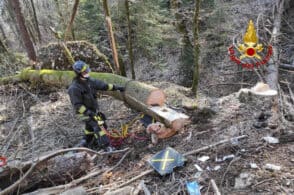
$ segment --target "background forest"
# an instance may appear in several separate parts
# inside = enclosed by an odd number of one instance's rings
[[[66,88],[35,82],[5,82],[26,68],[37,69],[72,70],[72,60],[83,60],[90,64],[92,71],[97,72],[115,73],[162,89],[167,96],[166,105],[189,116],[190,124],[173,137],[161,141],[155,146],[150,146],[150,140],[139,141],[131,139],[126,142],[126,146],[135,150],[122,157],[127,163],[115,165],[120,157],[97,158],[82,158],[81,163],[86,163],[89,167],[77,174],[72,172],[61,180],[51,177],[48,172],[58,172],[51,167],[45,172],[32,173],[19,187],[19,191],[12,189],[11,194],[29,193],[44,188],[58,194],[69,188],[79,186],[89,194],[101,194],[127,186],[126,194],[150,193],[155,194],[187,194],[186,181],[196,180],[201,187],[201,192],[206,194],[217,193],[217,187],[221,194],[294,194],[294,161],[293,157],[294,123],[294,0],[114,0],[0,0],[0,6],[0,150],[0,156],[6,156],[9,162],[29,162],[45,154],[74,146],[82,136],[82,126],[74,117]],[[228,52],[228,47],[242,43],[249,21],[253,21],[259,41],[265,45],[273,45],[273,54],[268,64],[252,69],[245,69],[231,61]],[[161,177],[150,170],[145,160],[168,145],[183,153],[207,146],[213,147],[189,156],[184,167],[177,169],[172,174]],[[117,128],[134,118],[139,113],[129,108],[123,101],[119,101],[110,96],[101,95],[99,99],[100,107],[109,119],[107,123],[110,127]],[[268,83],[270,88],[278,91],[278,95],[273,97],[256,96],[243,91],[252,89],[260,81]],[[6,181],[7,172],[2,171],[0,166],[0,180],[6,188],[24,175],[17,170],[9,185]],[[141,124],[135,123],[130,127],[130,131],[143,132]],[[246,140],[233,141],[229,138],[246,135]],[[76,182],[82,176],[91,173],[97,174]],[[208,161],[199,161],[200,156],[210,156]],[[223,140],[229,140],[220,146],[213,145]],[[270,138],[277,138],[279,143],[270,143]],[[280,168],[266,168],[267,163]],[[139,175],[137,180],[131,180]],[[5,189],[0,184],[0,190]],[[70,57],[66,49],[70,51]]]

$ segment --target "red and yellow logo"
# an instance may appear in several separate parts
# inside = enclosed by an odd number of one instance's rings
[[[252,20],[250,20],[247,30],[243,38],[243,43],[240,44],[236,47],[233,45],[229,47],[229,53],[231,61],[232,61],[245,68],[251,69],[256,68],[262,65],[264,65],[269,61],[272,54],[272,46],[268,45],[266,51],[267,49],[265,56],[263,53],[264,49],[263,45],[259,42]],[[238,58],[235,54],[235,50],[239,51],[240,55]]]

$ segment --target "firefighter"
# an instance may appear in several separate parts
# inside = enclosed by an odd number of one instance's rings
[[[105,115],[99,111],[97,100],[97,91],[101,90],[104,91],[117,91],[124,92],[125,88],[120,86],[104,83],[106,82],[89,77],[90,67],[85,62],[78,60],[73,65],[73,69],[76,75],[68,89],[68,93],[70,97],[70,100],[78,116],[81,120],[85,122],[84,137],[77,146],[80,147],[88,147],[93,144],[97,144],[101,148],[107,150],[111,150],[113,149],[110,145],[109,139],[105,132],[107,128]]]

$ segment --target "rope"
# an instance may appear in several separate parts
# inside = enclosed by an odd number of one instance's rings
[[[134,123],[136,121],[144,116],[145,115],[141,114],[138,115],[128,123],[122,125],[121,131],[119,133],[119,131],[115,129],[109,130],[105,130],[104,126],[100,127],[104,129],[106,133],[106,134],[110,140],[110,144],[115,147],[122,145],[124,140],[130,137],[132,137],[136,139],[141,141],[146,140],[149,138],[138,136],[135,132],[129,133],[128,131],[128,127]]]

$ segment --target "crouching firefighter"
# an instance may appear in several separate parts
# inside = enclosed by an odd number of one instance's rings
[[[105,131],[107,128],[105,121],[106,119],[104,113],[98,112],[97,93],[98,90],[107,91],[113,91],[117,90],[121,92],[125,91],[124,87],[118,86],[112,84],[108,84],[100,80],[95,79],[89,77],[90,67],[85,62],[81,61],[76,61],[73,65],[73,69],[76,75],[68,89],[68,93],[70,97],[71,102],[78,116],[81,120],[85,122],[85,128],[84,133],[85,133],[83,138],[77,146],[80,147],[88,147],[92,145],[97,145],[101,148],[107,150],[112,150],[109,139]]]

